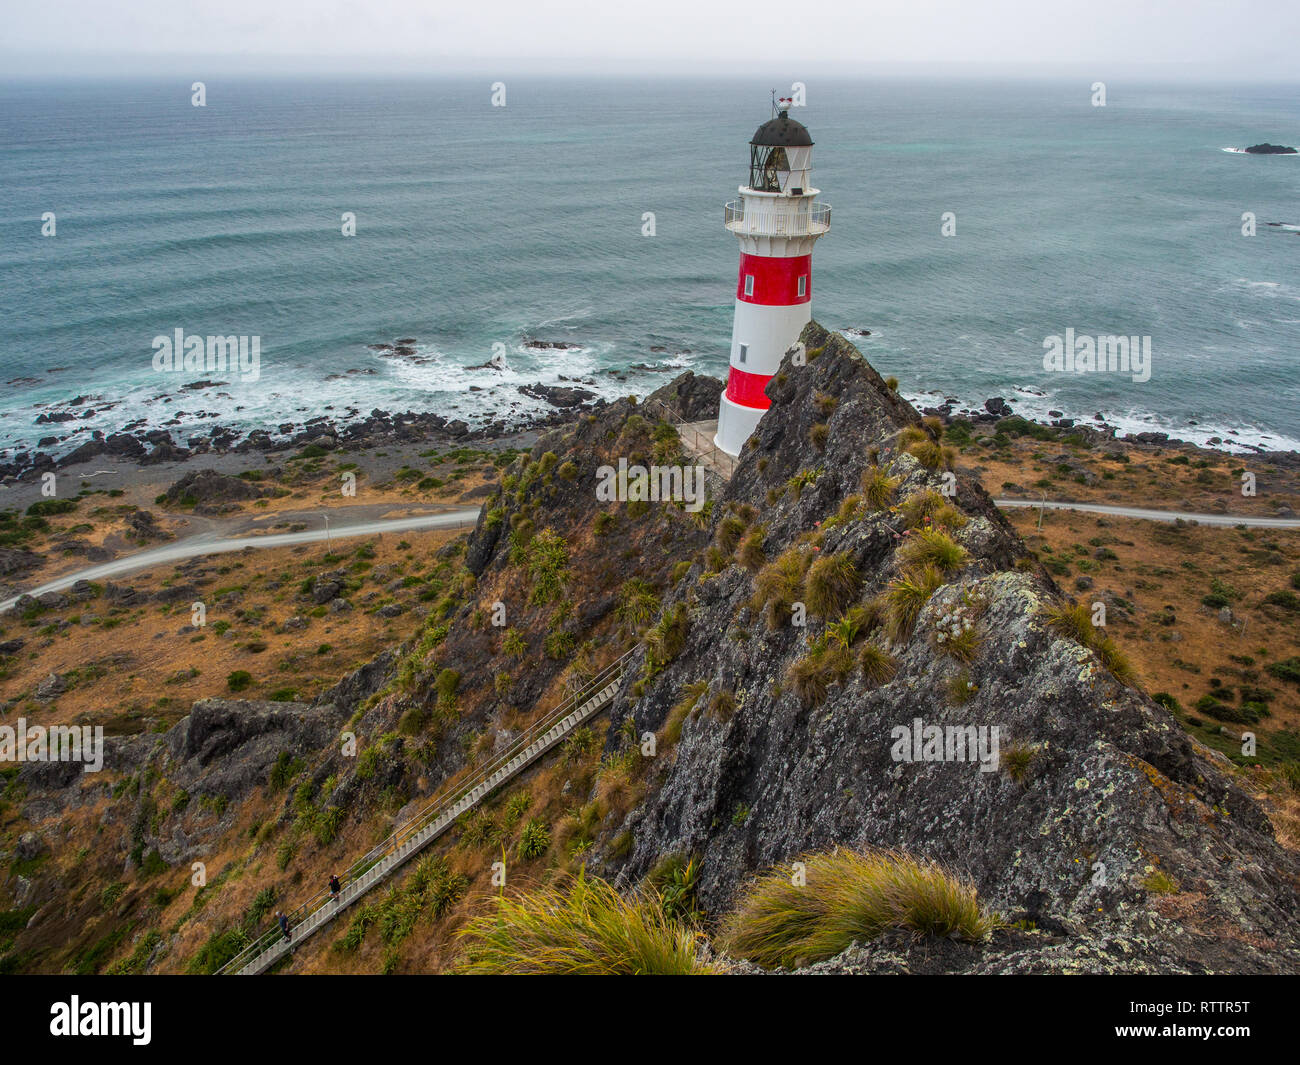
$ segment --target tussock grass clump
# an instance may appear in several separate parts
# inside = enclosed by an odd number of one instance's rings
[[[863,471],[861,485],[863,496],[869,506],[876,510],[884,509],[891,505],[898,486],[901,482],[900,478],[889,476],[887,472],[879,466],[873,464]]]
[[[1104,637],[1097,642],[1094,649],[1103,664],[1112,674],[1118,680],[1127,685],[1135,685],[1137,681],[1137,674],[1128,658],[1110,637]]]
[[[684,686],[681,696],[667,716],[659,734],[660,743],[676,744],[680,738],[684,723],[709,687],[709,680],[700,680]]]
[[[1043,616],[1049,626],[1059,634],[1089,647],[1093,644],[1095,630],[1087,606],[1082,603],[1069,603],[1067,604],[1051,604],[1044,609]]]
[[[968,561],[968,552],[945,533],[937,529],[921,529],[899,549],[898,554],[904,563],[913,566],[933,566],[942,573],[949,574],[957,570]]]
[[[905,449],[923,466],[930,470],[951,469],[956,459],[956,449],[927,438],[913,443]]]
[[[1015,744],[1000,753],[1001,765],[1011,780],[1022,785],[1027,782],[1036,753],[1035,748],[1022,744]]]
[[[676,659],[685,648],[690,625],[689,612],[685,602],[678,602],[664,612],[659,621],[647,630],[643,638],[647,651],[645,663],[646,676],[650,677]]]
[[[892,642],[903,642],[910,638],[920,613],[931,596],[944,582],[942,573],[933,566],[925,566],[905,572],[891,582],[884,594],[889,610],[886,628]]]
[[[1136,673],[1129,660],[1110,637],[1105,636],[1093,624],[1088,606],[1083,603],[1049,604],[1042,612],[1042,616],[1049,626],[1060,635],[1076,641],[1094,652],[1105,667],[1122,683],[1133,686],[1137,681]]]
[[[935,526],[955,530],[960,529],[968,523],[969,519],[962,511],[950,503],[946,503],[934,511],[931,516],[931,521]]]
[[[926,489],[910,493],[898,506],[905,518],[909,529],[923,525],[927,518],[933,519],[933,515],[949,504],[942,494],[932,489]]]
[[[458,968],[461,973],[489,975],[686,975],[711,973],[711,969],[698,955],[696,934],[688,925],[667,918],[659,898],[651,893],[622,896],[609,883],[580,874],[568,884],[514,897],[500,897],[494,912],[472,919],[458,935],[464,946]]]
[[[825,417],[829,417],[837,408],[839,404],[838,398],[817,390],[814,393],[814,402],[819,412]]]
[[[728,556],[733,553],[746,529],[746,523],[742,518],[734,514],[729,514],[720,521],[715,534],[715,542],[718,549]]]
[[[897,442],[900,449],[907,450],[917,444],[923,443],[931,438],[921,427],[913,425],[905,428],[897,435]]]
[[[809,442],[819,451],[824,451],[829,437],[829,427],[827,423],[821,422],[813,425],[809,431]]]
[[[848,553],[842,552],[820,557],[809,567],[804,584],[804,600],[809,611],[820,617],[827,617],[843,612],[859,595],[862,585],[862,578]]]
[[[890,929],[906,930],[918,936],[932,936],[979,941],[999,923],[980,903],[974,887],[936,864],[895,851],[841,851],[803,855],[807,885],[794,886],[784,866],[761,876],[744,892],[736,909],[725,919],[719,941],[727,952],[768,968],[803,966],[835,956],[854,941],[870,941]]]
[[[710,715],[725,722],[730,720],[737,708],[738,704],[734,694],[726,690],[715,693],[711,700],[708,708]]]
[[[979,693],[979,686],[974,683],[968,670],[962,669],[961,671],[948,679],[946,683],[947,695],[950,702],[955,705],[962,705],[974,698]]]
[[[810,708],[817,706],[825,700],[830,686],[843,681],[853,667],[853,658],[850,649],[839,642],[822,637],[814,643],[808,655],[791,664],[786,673],[786,683],[795,690],[805,707]]]
[[[858,661],[866,680],[876,686],[888,683],[896,673],[898,667],[896,659],[873,643],[869,642],[863,645],[858,657]]]
[[[842,501],[835,515],[823,523],[823,528],[830,528],[859,517],[863,501],[862,496],[855,494],[845,497]]]
[[[799,547],[791,547],[774,560],[761,568],[755,579],[755,593],[750,604],[750,609],[755,611],[764,610],[768,629],[772,630],[789,621],[793,604],[802,600],[804,578],[811,561],[811,552]]]
[[[888,604],[884,596],[878,595],[863,603],[856,604],[848,610],[848,615],[858,622],[863,636],[869,635],[882,626],[887,620],[889,612]]]
[[[764,545],[767,530],[765,525],[760,525],[748,532],[740,542],[736,557],[737,562],[752,573],[757,573],[767,561]]]

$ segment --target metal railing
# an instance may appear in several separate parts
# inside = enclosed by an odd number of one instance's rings
[[[724,489],[733,474],[739,460],[718,448],[713,439],[694,427],[695,423],[690,422],[671,404],[661,399],[646,403],[647,410],[658,410],[660,416],[672,423],[687,449],[706,464],[706,472],[716,476],[720,488]]]
[[[601,670],[526,730],[508,747],[465,780],[449,782],[419,811],[397,826],[387,838],[356,861],[341,878],[341,895],[369,871],[386,860],[395,858],[400,850],[457,804],[485,785],[499,772],[513,761],[522,757],[560,722],[623,675],[630,657],[638,648],[633,647]],[[218,971],[217,975],[237,973],[263,954],[275,948],[284,938],[278,922],[273,920],[272,925]],[[325,907],[334,905],[331,891],[323,890],[287,915],[290,931],[308,922]],[[491,788],[483,792],[467,809],[494,792],[496,788],[528,767],[544,751],[539,749]],[[415,848],[392,867],[396,868],[415,853]],[[349,903],[359,897],[363,892],[349,896]],[[366,891],[380,882],[381,878],[366,887]],[[561,736],[581,722],[576,721]]]
[[[746,210],[746,200],[729,201],[724,206],[724,226],[732,232],[758,236],[766,235],[787,236],[820,235],[828,231],[831,219],[831,206],[819,202],[793,208],[764,203],[750,205]]]

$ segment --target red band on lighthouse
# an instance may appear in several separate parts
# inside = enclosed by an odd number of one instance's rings
[[[809,302],[811,298],[811,255],[788,257],[773,257],[741,253],[736,296],[741,301],[771,306],[786,306]]]
[[[752,408],[767,410],[770,406],[770,401],[765,394],[765,389],[773,375],[754,374],[739,370],[733,366],[729,368],[729,373],[726,391],[727,398],[739,405]]]

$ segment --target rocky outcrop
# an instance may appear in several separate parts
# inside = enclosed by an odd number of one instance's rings
[[[718,379],[705,375],[697,375],[691,371],[687,371],[653,393],[646,400],[647,406],[652,408],[657,404],[664,404],[687,422],[716,419],[718,413],[719,399],[724,389],[723,383]]]
[[[44,561],[41,556],[25,549],[5,548],[0,548],[0,577],[8,577],[25,573],[38,566]]]
[[[968,555],[921,608],[913,631],[891,642],[879,631],[869,638],[893,657],[897,672],[884,683],[871,683],[857,667],[811,706],[794,690],[787,670],[828,637],[825,617],[769,628],[751,602],[756,579],[736,564],[703,578],[698,564],[663,607],[688,606],[688,649],[658,675],[626,678],[623,705],[611,712],[611,748],[625,711],[634,714],[637,734],[660,729],[688,684],[708,683],[675,748],[656,767],[648,796],[619,829],[630,834],[630,854],[605,858],[601,870],[633,883],[667,852],[700,855],[700,896],[709,911],[721,911],[750,872],[837,844],[900,848],[933,858],[971,877],[991,906],[1061,937],[1050,950],[1039,944],[958,966],[989,971],[1221,971],[1293,971],[1300,961],[1296,858],[1276,845],[1266,818],[1205,750],[1197,747],[1165,710],[1112,674],[1093,651],[1053,629],[1043,613],[1061,594],[1034,564],[974,478],[958,470],[953,483],[899,449],[897,437],[920,419],[843,338],[812,324],[801,338],[814,358],[801,368],[786,361],[767,389],[772,402],[714,514],[716,523],[731,505],[753,507],[764,526],[768,560],[801,543],[817,557],[843,553],[863,577],[862,603],[883,592],[905,567],[898,549],[917,535],[900,506],[838,513],[873,459],[897,479],[900,502],[925,491],[946,492],[967,518],[952,534]],[[1001,760],[987,772],[972,760],[900,761],[898,728],[909,738],[922,727],[998,730]],[[978,647],[968,664],[944,653],[941,635],[962,612],[977,618]],[[873,947],[852,964],[859,971],[897,971]],[[768,503],[768,493],[785,491],[779,506]],[[1162,917],[1164,904],[1178,911],[1177,921]],[[790,479],[804,481],[793,499]]]
[[[225,796],[228,800],[242,797],[255,786],[266,784],[268,772],[283,750],[296,757],[315,753],[331,738],[338,715],[330,705],[312,707],[307,704],[218,699],[205,699],[194,704],[190,714],[166,733],[165,742],[172,759],[174,780],[186,790]]]
[[[190,472],[169,487],[165,495],[167,504],[189,504],[206,505],[258,499],[267,494],[266,490],[251,482],[242,478],[225,475],[211,469]]]

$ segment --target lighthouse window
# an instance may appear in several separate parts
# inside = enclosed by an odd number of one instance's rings
[[[738,353],[739,362],[744,363],[747,361],[747,356],[748,344],[739,344]]]
[[[805,296],[807,292],[807,275],[801,275],[798,280],[798,296],[801,297]]]
[[[747,296],[752,296],[754,292],[754,275],[746,275],[744,285],[744,294]]]

